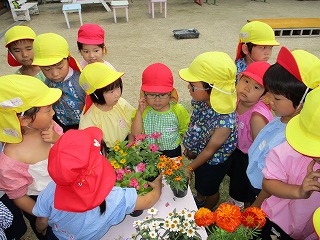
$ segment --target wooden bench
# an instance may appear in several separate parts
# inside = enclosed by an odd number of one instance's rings
[[[11,10],[14,21],[30,21],[30,14],[39,14],[38,5],[38,3],[36,2],[28,2],[25,0],[18,0],[16,1],[8,0]]]

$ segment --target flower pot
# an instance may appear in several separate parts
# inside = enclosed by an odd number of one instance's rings
[[[130,212],[130,216],[135,217],[136,217],[140,216],[143,212],[143,210],[137,210],[133,211],[131,214]]]
[[[186,189],[183,190],[171,189],[172,190],[175,197],[182,198],[186,196],[188,191],[187,187]]]

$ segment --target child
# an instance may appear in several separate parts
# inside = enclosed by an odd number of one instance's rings
[[[151,207],[158,201],[162,190],[161,175],[155,181],[149,183],[153,190],[143,196],[137,196],[136,188],[122,188],[114,186],[116,179],[115,172],[108,160],[100,153],[100,145],[103,134],[99,128],[95,127],[90,127],[83,130],[71,130],[64,134],[52,148],[50,152],[48,169],[49,173],[53,180],[43,192],[39,196],[33,212],[38,218],[37,226],[40,231],[45,231],[48,225],[52,227],[53,235],[59,239],[101,239],[111,226],[119,223],[124,219],[125,215],[137,210],[143,210]]]
[[[195,188],[197,192],[195,199],[198,207],[204,207],[211,209],[219,202],[219,187],[230,165],[228,158],[235,148],[237,143],[237,120],[235,111],[236,105],[235,79],[236,69],[235,65],[231,58],[226,53],[220,52],[207,52],[197,56],[188,68],[180,70],[179,74],[182,79],[188,82],[189,93],[193,99],[191,103],[194,108],[190,120],[189,126],[182,142],[186,150],[184,153],[188,158],[192,160],[187,169],[195,172]]]
[[[181,105],[177,103],[178,97],[176,89],[173,86],[173,78],[171,70],[165,65],[160,63],[156,63],[148,66],[144,71],[142,75],[142,84],[141,88],[142,96],[139,101],[139,106],[132,123],[132,133],[136,135],[144,133],[149,135],[156,132],[161,133],[161,137],[157,140],[161,153],[169,157],[177,157],[182,155],[181,147],[180,144],[182,139],[182,135],[186,132],[190,118],[186,109]],[[154,139],[148,138],[149,143],[155,143]]]
[[[245,70],[250,63],[258,61],[268,61],[272,53],[272,47],[280,45],[275,39],[275,35],[273,30],[268,24],[258,21],[251,21],[243,26],[241,30],[240,29],[239,41],[237,49],[236,57],[235,61],[237,69],[237,73],[236,78],[238,82],[238,75]]]
[[[255,195],[250,195],[250,182],[247,176],[246,171],[248,164],[248,150],[253,141],[260,131],[269,121],[273,119],[273,115],[266,105],[261,100],[262,97],[266,92],[263,82],[263,76],[270,66],[270,64],[266,62],[255,62],[250,64],[246,70],[239,75],[239,80],[236,89],[238,99],[237,104],[236,111],[238,119],[238,142],[237,147],[230,157],[231,164],[228,173],[230,179],[229,194],[231,198],[231,202],[242,207],[247,207],[255,200]]]
[[[101,62],[104,63],[109,66],[113,69],[115,70],[115,69],[109,62],[104,60],[102,56],[107,54],[107,50],[106,46],[104,42],[104,36],[105,32],[104,31],[99,25],[95,24],[83,24],[79,29],[77,42],[78,48],[84,60],[80,62],[81,67],[83,68],[87,65],[91,63],[97,62]]]
[[[62,135],[62,130],[52,119],[54,112],[51,105],[61,97],[61,90],[48,88],[46,85],[34,77],[22,75],[9,75],[0,77],[0,141],[4,143],[3,147],[3,151],[0,155],[0,189],[4,190],[9,198],[13,200],[18,207],[25,212],[25,216],[29,219],[31,225],[35,232],[35,218],[32,214],[32,210],[37,196],[46,186],[51,180],[47,171],[48,157],[49,151],[53,143]]]
[[[54,120],[62,127],[64,132],[70,129],[78,129],[79,126],[80,116],[84,106],[85,100],[85,93],[79,85],[80,68],[76,60],[70,55],[68,43],[62,36],[52,33],[47,33],[39,35],[35,38],[33,46],[34,48],[34,60],[32,64],[40,66],[41,69],[46,77],[45,83],[50,87],[61,89],[63,93],[62,97],[53,105],[53,109],[55,112]]]
[[[83,129],[91,126],[95,126],[101,129],[104,134],[103,138],[108,148],[113,147],[116,143],[116,141],[122,141],[126,139],[133,140],[131,136],[131,117],[134,109],[126,100],[121,97],[123,88],[121,76],[122,77],[124,73],[115,71],[104,63],[94,63],[87,65],[80,76],[80,86],[84,89],[87,94],[85,108],[81,116],[79,129]]]
[[[35,32],[29,27],[25,26],[14,26],[8,30],[5,34],[5,40],[6,44],[5,47],[8,48],[8,64],[14,67],[21,66],[16,73],[19,74],[32,76],[39,79],[44,82],[45,81],[45,77],[41,70],[39,66],[33,66],[32,63],[34,57],[33,46],[33,42],[36,36]]]
[[[247,170],[247,174],[252,186],[251,190],[254,195],[259,196],[252,205],[259,207],[264,199],[269,196],[262,191],[259,195],[262,188],[262,183],[263,177],[262,170],[265,166],[265,159],[270,150],[285,141],[285,128],[290,119],[300,112],[303,105],[304,99],[308,91],[316,87],[320,84],[320,60],[312,54],[302,50],[297,50],[290,52],[287,48],[282,47],[278,55],[276,63],[268,69],[264,76],[264,83],[269,95],[269,102],[272,109],[277,117],[263,128],[258,135],[249,149],[248,153],[249,157],[249,162]]]
[[[262,231],[262,239],[271,239],[272,235],[277,235],[279,239],[318,239],[314,231],[312,224],[312,216],[314,212],[320,205],[320,185],[319,181],[320,175],[320,131],[319,127],[320,109],[320,88],[318,87],[308,93],[303,107],[300,113],[289,121],[286,128],[286,137],[287,141],[279,145],[271,150],[266,159],[266,166],[263,171],[264,176],[263,183],[263,189],[268,193],[272,195],[262,203],[261,209],[267,214],[268,219],[266,224]]]

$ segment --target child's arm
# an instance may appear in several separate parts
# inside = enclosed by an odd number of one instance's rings
[[[18,207],[22,210],[32,215],[33,215],[32,210],[35,205],[35,201],[33,199],[26,195],[23,196],[19,198],[13,199],[13,201],[17,207]]]
[[[36,230],[43,235],[45,235],[48,225],[48,218],[42,217],[37,217],[36,220],[35,227],[36,225]]]
[[[146,101],[147,100],[143,97],[139,99],[139,103],[138,108],[136,112],[136,114],[132,122],[131,129],[131,133],[135,136],[142,133],[143,128],[142,119],[142,115],[147,105]]]
[[[304,179],[301,185],[294,185],[285,183],[278,180],[272,179],[268,179],[264,178],[263,181],[263,190],[264,190],[268,193],[277,197],[287,199],[306,199],[310,197],[313,191],[320,191],[320,183],[318,182],[318,178],[320,178],[320,170],[314,171],[313,172],[313,167],[315,163],[314,159],[308,166],[306,177]]]
[[[253,141],[259,133],[268,123],[269,122],[264,116],[257,112],[253,112],[255,113],[252,113],[250,121],[251,135]]]
[[[210,159],[213,155],[225,142],[228,138],[231,132],[231,130],[232,129],[223,127],[224,128],[216,128],[205,148],[202,151],[188,166],[189,167],[190,167],[194,170],[201,166],[203,164]]]
[[[159,175],[153,182],[149,182],[149,184],[153,189],[152,191],[143,196],[138,196],[134,210],[142,210],[150,208],[157,202],[160,197],[162,189],[162,175]]]
[[[271,195],[266,192],[262,189],[257,197],[251,206],[252,207],[256,207],[261,208],[262,202],[267,198],[271,196]]]

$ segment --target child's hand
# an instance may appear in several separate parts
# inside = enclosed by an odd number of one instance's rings
[[[43,130],[41,133],[42,138],[44,142],[51,143],[55,143],[60,137],[60,135],[56,132],[55,132],[53,128],[54,124],[54,123],[53,119],[51,125],[47,130]]]
[[[162,176],[161,174],[152,182],[147,183],[154,189],[156,188],[160,188],[160,190],[163,186],[162,181]]]
[[[299,189],[300,194],[301,198],[306,199],[310,197],[313,191],[320,191],[320,184],[318,180],[319,177],[320,179],[320,170],[313,171],[313,169],[315,162],[313,159],[308,166],[307,173],[306,177],[304,179],[302,184]]]
[[[139,99],[138,104],[138,111],[142,114],[145,109],[147,106],[146,99],[143,97]]]

